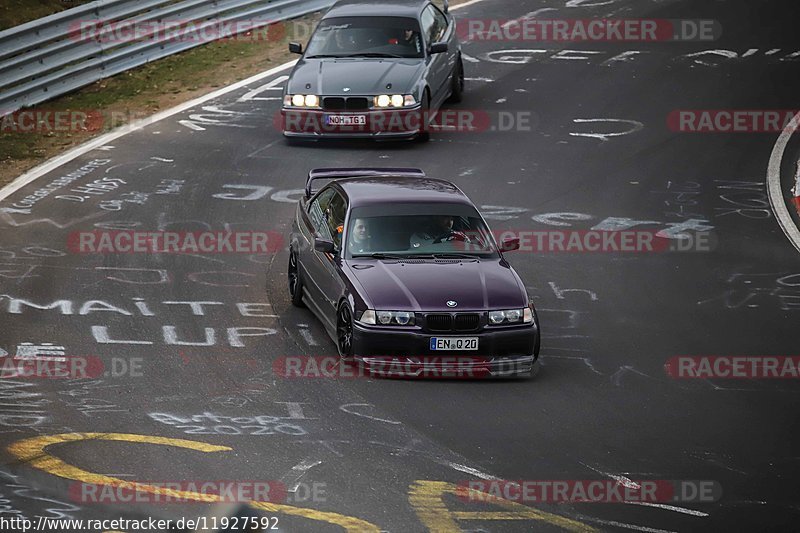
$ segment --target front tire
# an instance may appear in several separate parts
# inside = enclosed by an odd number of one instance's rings
[[[291,302],[295,307],[306,307],[302,300],[303,286],[297,254],[294,250],[290,250],[288,269],[288,283]]]
[[[458,61],[452,80],[451,95],[449,99],[451,103],[460,103],[463,99],[463,95],[465,83],[464,76],[464,69],[463,62],[460,55]]]
[[[337,314],[337,348],[341,359],[347,361],[353,359],[353,323],[352,314],[347,303],[342,303]]]

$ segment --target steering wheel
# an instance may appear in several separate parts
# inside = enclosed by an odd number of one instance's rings
[[[436,238],[432,243],[437,244],[443,242],[459,241],[467,243],[470,243],[471,241],[467,235],[459,231],[451,230]]]

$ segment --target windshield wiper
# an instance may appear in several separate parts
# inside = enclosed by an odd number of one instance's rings
[[[481,256],[474,254],[450,253],[433,253],[433,257],[437,259],[479,259]]]
[[[398,260],[411,259],[415,259],[434,258],[434,254],[411,254],[407,255],[401,254],[379,253],[373,253],[371,254],[355,254],[351,257],[356,258],[370,258],[382,260],[383,259],[394,259]]]
[[[332,54],[317,54],[315,55],[306,56],[305,60],[306,59],[321,58],[336,58],[347,57],[347,56]]]
[[[341,57],[356,57],[377,58],[404,58],[405,56],[395,54],[383,53],[357,53],[355,54],[349,54]]]

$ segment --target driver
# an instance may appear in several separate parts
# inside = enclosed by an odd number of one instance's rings
[[[454,217],[449,215],[438,215],[430,218],[427,227],[415,232],[410,239],[411,248],[418,248],[423,246],[456,240],[466,242],[471,242],[462,232],[453,230],[454,221]]]
[[[415,41],[415,31],[411,29],[405,29],[402,33],[402,42],[408,45],[413,45]]]
[[[401,30],[397,33],[397,37],[389,39],[389,44],[400,45],[411,50],[419,51],[417,36],[417,32],[412,29],[404,29],[406,30]]]

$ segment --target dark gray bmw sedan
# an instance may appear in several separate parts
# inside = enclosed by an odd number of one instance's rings
[[[420,169],[359,168],[355,169],[319,169],[311,171],[292,226],[288,272],[289,290],[293,304],[308,307],[322,322],[344,361],[355,361],[381,374],[389,363],[395,365],[390,374],[425,376],[438,371],[454,371],[453,377],[531,375],[537,368],[540,339],[538,318],[522,281],[503,255],[520,247],[518,238],[497,244],[482,216],[464,193],[449,181],[427,178]],[[312,188],[315,181],[333,180],[316,193]]]
[[[399,138],[416,138],[424,141],[429,138],[431,120],[446,100],[460,102],[464,86],[464,72],[455,20],[448,12],[446,1],[442,11],[429,0],[388,0],[382,1],[340,0],[325,14],[304,51],[300,43],[290,43],[290,51],[303,55],[295,66],[286,85],[281,113],[281,126],[285,136],[291,139],[352,138],[394,139]]]

